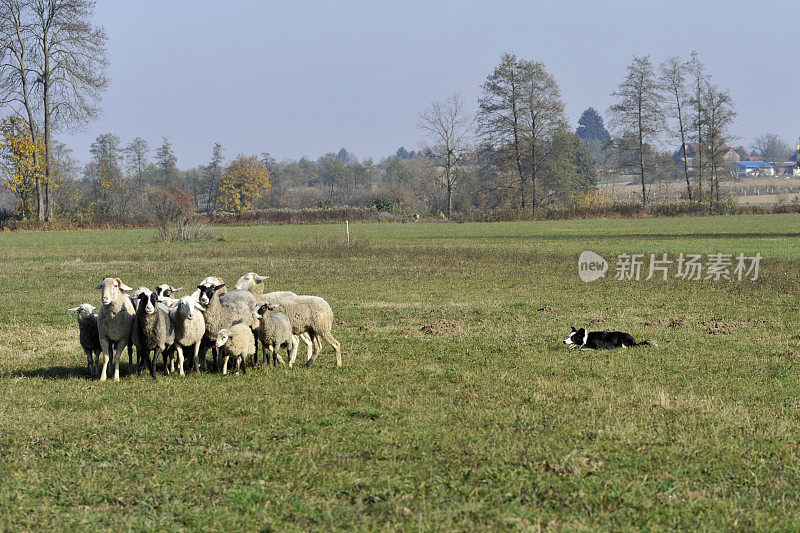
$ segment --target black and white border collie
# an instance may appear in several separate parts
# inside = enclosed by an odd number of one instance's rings
[[[577,347],[589,349],[608,349],[623,348],[647,345],[657,345],[654,341],[648,340],[638,343],[635,340],[629,333],[614,331],[610,332],[606,331],[589,332],[584,328],[576,329],[573,327],[571,332],[563,342],[570,349]]]

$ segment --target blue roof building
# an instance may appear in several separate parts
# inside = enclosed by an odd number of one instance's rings
[[[763,161],[737,161],[733,163],[735,172],[737,176],[745,176],[755,174],[767,175],[771,176],[775,174],[775,169],[773,165]]]

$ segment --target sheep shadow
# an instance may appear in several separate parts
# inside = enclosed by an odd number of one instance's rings
[[[65,366],[62,365],[28,370],[19,370],[3,373],[0,377],[5,378],[39,378],[49,380],[84,379],[90,381],[96,380],[97,378],[93,378],[85,365],[81,366]],[[131,366],[125,364],[120,366],[120,379],[137,374],[135,365]],[[113,369],[112,367],[109,379],[113,376]]]

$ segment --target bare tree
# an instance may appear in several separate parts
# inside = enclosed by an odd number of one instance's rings
[[[704,95],[705,122],[708,147],[709,163],[711,171],[711,201],[720,199],[719,175],[724,163],[723,158],[728,149],[725,143],[730,140],[731,136],[729,129],[737,114],[734,108],[732,99],[726,90],[721,90],[714,85],[708,85]]]
[[[223,148],[220,142],[216,142],[212,151],[212,158],[208,165],[204,167],[204,180],[207,186],[207,193],[206,212],[210,213],[216,209],[218,197],[218,187],[223,171],[222,164],[224,160],[223,155]]]
[[[443,101],[433,101],[419,116],[418,127],[427,133],[430,140],[434,143],[431,148],[434,154],[437,165],[442,167],[443,171],[438,173],[447,197],[447,217],[451,217],[453,189],[459,177],[460,154],[468,149],[469,136],[474,122],[472,115],[467,112],[462,97],[455,93]]]
[[[635,165],[641,181],[643,205],[647,203],[646,170],[650,166],[647,152],[651,151],[651,147],[663,129],[664,120],[662,106],[664,99],[648,56],[635,57],[628,67],[627,76],[612,94],[620,100],[608,109],[612,119],[612,126],[618,133],[617,146],[622,152],[635,155]]]
[[[782,139],[779,135],[772,133],[765,133],[754,139],[751,148],[756,155],[760,157],[765,161],[772,162],[782,162],[787,160],[792,154],[792,150],[788,143]]]
[[[660,64],[660,80],[663,92],[668,96],[668,102],[667,109],[671,118],[675,120],[677,128],[675,132],[679,136],[681,145],[680,152],[682,157],[684,177],[686,182],[688,199],[692,201],[692,188],[689,174],[687,158],[687,142],[686,135],[688,126],[685,115],[690,102],[690,98],[686,86],[689,65],[677,57],[671,57]]]
[[[99,116],[101,96],[108,85],[108,78],[104,75],[107,64],[105,44],[107,37],[103,29],[95,26],[91,22],[94,12],[95,0],[29,0],[33,12],[32,31],[37,49],[37,87],[41,99],[46,156],[45,169],[45,186],[46,220],[52,219],[52,200],[50,179],[52,132],[65,127],[82,126]]]
[[[21,0],[0,0],[0,33],[2,61],[0,65],[0,96],[3,106],[10,108],[13,114],[26,120],[29,128],[32,142],[36,143],[39,137],[36,118],[37,102],[33,97],[32,88],[36,81],[34,64],[32,58],[32,33],[26,3]],[[46,204],[44,200],[42,179],[37,175],[35,182],[38,221],[45,220]],[[33,165],[38,166],[39,154],[33,153]]]
[[[168,187],[172,184],[177,172],[177,158],[172,149],[171,143],[169,142],[167,137],[163,137],[162,145],[156,150],[156,159],[164,180],[164,187]]]
[[[127,165],[131,173],[135,176],[137,183],[141,190],[144,185],[144,175],[148,162],[148,157],[149,147],[147,142],[140,137],[136,137],[124,148],[124,152]]]
[[[522,91],[525,104],[525,126],[523,133],[527,150],[526,168],[531,186],[531,208],[535,209],[537,205],[537,179],[538,173],[546,163],[554,145],[554,141],[559,133],[563,133],[567,129],[563,103],[561,99],[560,90],[555,80],[546,69],[543,63],[536,61],[527,61],[520,64],[523,80]]]
[[[520,200],[522,209],[526,209],[525,185],[526,177],[523,167],[524,149],[524,139],[523,135],[525,103],[523,99],[522,79],[517,58],[514,54],[507,53],[502,56],[500,63],[487,78],[482,87],[483,92],[479,100],[479,120],[481,133],[486,143],[495,149],[499,164],[504,166],[510,163],[520,183]]]
[[[52,219],[52,165],[53,132],[65,128],[80,127],[99,115],[101,94],[108,84],[104,71],[107,65],[105,45],[107,38],[102,28],[95,27],[92,23],[95,0],[0,0],[0,34],[3,62],[0,71],[0,97],[4,103],[11,103],[15,113],[25,113],[34,139],[38,137],[38,129],[43,128],[45,151],[44,179],[37,186],[39,220]]]
[[[703,172],[704,168],[703,155],[705,150],[704,127],[704,118],[705,114],[704,105],[704,93],[709,82],[709,79],[705,72],[705,69],[699,58],[698,52],[692,51],[689,66],[689,70],[691,75],[692,93],[690,103],[693,108],[692,128],[697,148],[694,155],[693,166],[697,174],[698,192],[698,198],[702,198],[703,194]]]

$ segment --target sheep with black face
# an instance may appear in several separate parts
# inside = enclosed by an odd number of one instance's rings
[[[146,364],[149,368],[152,378],[156,378],[156,365],[159,355],[163,354],[165,369],[165,373],[168,369],[167,360],[167,351],[175,342],[175,329],[166,307],[160,304],[157,294],[148,290],[139,295],[134,328],[135,334],[131,336],[137,338],[137,357],[139,361],[138,370],[140,374]],[[150,359],[151,350],[153,352],[152,363]]]

